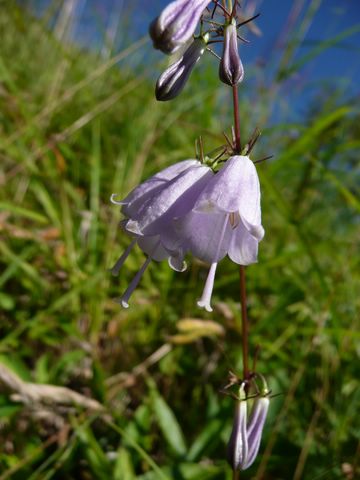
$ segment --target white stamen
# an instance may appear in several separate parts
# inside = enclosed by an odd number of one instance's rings
[[[135,245],[136,244],[136,240],[133,240],[131,243],[120,257],[115,264],[110,270],[113,276],[117,276],[122,266],[129,255],[131,251]]]
[[[125,308],[129,308],[129,304],[128,302],[131,295],[137,286],[140,281],[142,276],[149,264],[151,260],[151,259],[150,255],[145,261],[140,269],[136,274],[132,280],[128,287],[124,293],[120,298],[115,301],[118,301]]]
[[[216,263],[212,263],[207,277],[202,295],[200,299],[197,303],[198,306],[206,309],[206,311],[210,312],[214,311],[213,310],[211,306],[211,298],[213,289],[216,270],[217,266],[217,261]]]

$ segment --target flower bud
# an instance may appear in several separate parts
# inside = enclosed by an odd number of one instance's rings
[[[237,403],[233,427],[227,449],[227,457],[229,463],[234,470],[242,469],[242,465],[246,460],[248,453],[247,424],[247,403],[245,389],[245,382],[240,384],[239,393],[239,399]]]
[[[175,98],[183,89],[196,63],[198,62],[205,51],[208,39],[208,36],[196,38],[180,59],[168,67],[162,74],[157,81],[155,91],[156,99],[159,101],[166,101]]]
[[[244,74],[244,70],[238,51],[237,31],[235,19],[232,19],[231,23],[224,27],[224,34],[223,51],[219,68],[219,77],[222,82],[231,86],[238,84],[243,80]]]
[[[254,462],[258,453],[261,441],[263,429],[267,415],[270,401],[269,396],[269,391],[265,379],[260,375],[258,375],[262,382],[262,388],[254,400],[249,419],[247,419],[247,403],[251,399],[246,397],[245,386],[245,382],[242,383],[239,390],[239,399],[236,408],[235,418],[233,428],[228,446],[228,460],[233,469],[242,471],[248,469]]]
[[[268,396],[261,396],[263,397],[258,397],[254,400],[254,404],[252,409],[247,428],[248,453],[246,459],[242,465],[241,470],[245,470],[251,466],[255,460],[258,453],[262,436],[263,429],[265,422],[269,406],[270,400]]]
[[[175,0],[169,4],[155,20],[154,19],[149,28],[149,32],[153,42],[154,48],[159,49],[167,54],[172,54],[190,39],[194,33],[197,25],[204,10],[211,0]]]

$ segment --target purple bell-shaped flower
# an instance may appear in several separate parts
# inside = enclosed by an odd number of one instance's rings
[[[199,194],[194,206],[188,214],[174,221],[176,232],[184,248],[189,251],[196,257],[211,265],[203,293],[198,305],[211,312],[211,298],[217,265],[219,261],[227,255],[237,264],[246,265],[257,262],[258,244],[264,236],[264,230],[261,224],[260,187],[255,165],[248,156],[234,156],[229,158],[221,170],[208,180],[206,185]]]
[[[178,216],[185,215],[192,209],[197,198],[199,189],[202,190],[213,174],[210,168],[204,166],[197,160],[185,160],[163,170],[138,186],[123,200],[117,201],[115,193],[111,198],[112,203],[122,206],[122,212],[126,218],[121,224],[122,228],[135,239],[132,242],[110,271],[116,276],[133,248],[137,244],[147,254],[147,258],[119,301],[126,309],[130,297],[140,280],[151,260],[160,261],[167,259],[169,264],[174,270],[181,271],[185,270],[184,251],[181,244],[177,241],[177,237],[172,225],[173,219]]]

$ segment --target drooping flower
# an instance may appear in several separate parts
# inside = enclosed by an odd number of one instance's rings
[[[140,280],[151,260],[160,261],[167,259],[172,269],[182,272],[186,267],[184,261],[184,250],[179,242],[174,242],[175,234],[172,225],[173,218],[179,215],[185,215],[193,207],[199,192],[203,189],[212,173],[211,169],[202,165],[198,160],[185,160],[163,170],[138,186],[123,200],[116,200],[117,194],[111,196],[112,203],[122,206],[122,212],[126,218],[121,224],[123,230],[135,238],[111,270],[113,274],[117,275],[133,247],[137,244],[147,254],[147,258],[124,293],[118,301],[127,309],[129,299]],[[172,244],[170,248],[164,244]]]
[[[194,33],[201,16],[203,12],[211,0],[175,0],[169,4],[155,20],[150,24],[149,32],[155,48],[160,50],[167,54],[172,54],[188,41]]]
[[[199,194],[192,210],[187,215],[173,220],[179,243],[196,257],[211,264],[203,293],[197,305],[204,307],[208,311],[212,311],[211,304],[211,298],[216,270],[218,262],[227,255],[236,263],[242,265],[248,265],[257,261],[258,245],[264,235],[264,230],[261,224],[260,191],[259,181],[255,166],[248,156],[234,156],[229,158],[221,170],[208,180],[206,185]],[[175,248],[176,243],[168,243],[166,238],[163,245],[168,248]]]
[[[166,240],[172,229],[174,219],[180,217],[184,217],[194,206],[203,189],[207,186],[214,175],[211,169],[198,161],[194,160],[192,165],[180,172],[171,179],[145,193],[131,194],[125,199],[120,203],[124,205],[122,211],[129,219],[126,225],[126,230],[138,235],[159,235]],[[164,244],[169,250],[173,250],[174,243],[164,242]],[[132,195],[131,201],[129,201],[129,196]]]
[[[183,89],[194,67],[205,51],[208,40],[208,35],[204,36],[201,36],[195,39],[180,59],[168,67],[161,75],[156,84],[155,93],[157,101],[167,101],[176,97]]]
[[[224,33],[223,50],[219,67],[219,77],[222,82],[231,86],[238,84],[244,79],[244,69],[239,55],[238,48],[237,30],[235,17],[231,22],[224,27]]]

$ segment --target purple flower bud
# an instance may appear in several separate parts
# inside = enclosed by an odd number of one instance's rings
[[[235,417],[232,431],[227,449],[227,459],[234,471],[240,469],[247,457],[248,453],[248,441],[246,428],[247,424],[247,403],[245,389],[245,381],[240,385],[239,392],[239,399],[236,405]]]
[[[224,27],[224,34],[223,51],[219,68],[219,77],[222,82],[231,86],[238,84],[243,80],[244,74],[244,69],[241,60],[239,56],[238,47],[237,35],[236,20],[232,18],[232,22]]]
[[[155,48],[160,50],[167,54],[172,54],[181,46],[187,42],[191,38],[195,31],[197,25],[204,10],[211,0],[177,0],[170,3],[154,21],[150,24],[149,32]]]
[[[247,456],[241,467],[241,470],[245,470],[251,466],[255,460],[258,453],[262,436],[263,429],[267,415],[269,406],[270,400],[268,396],[262,396],[255,399],[249,420],[247,428],[248,452]]]
[[[158,101],[167,101],[176,97],[183,89],[194,67],[205,51],[207,42],[207,37],[196,38],[180,59],[167,68],[158,79],[155,90],[155,94]]]
[[[228,446],[228,461],[234,470],[245,470],[249,468],[255,460],[259,450],[263,429],[267,415],[270,401],[269,396],[269,392],[264,378],[262,378],[263,383],[263,387],[260,395],[255,398],[250,415],[249,419],[247,419],[247,403],[250,399],[246,399],[245,386],[244,381],[240,387],[239,400],[236,406],[236,412],[232,432]]]

